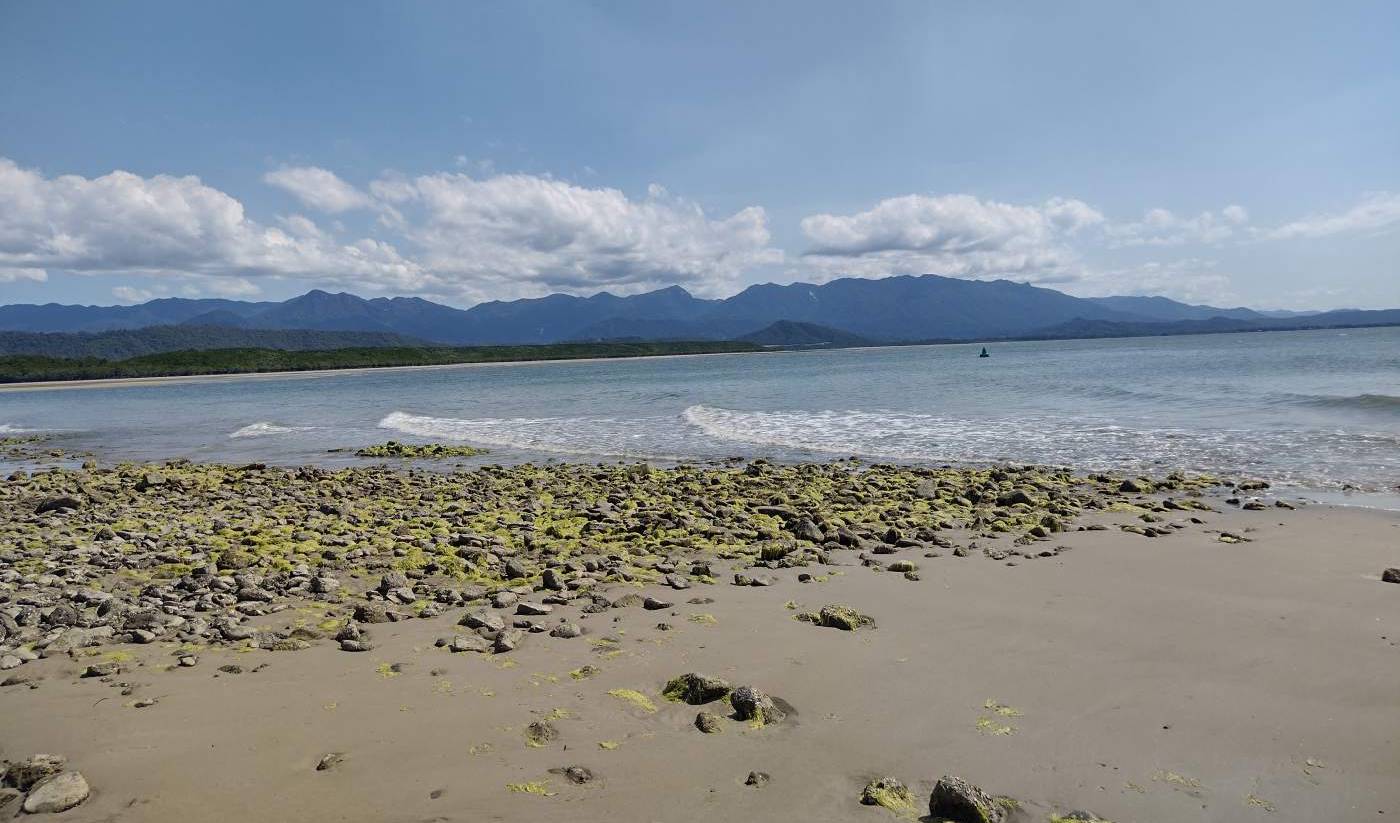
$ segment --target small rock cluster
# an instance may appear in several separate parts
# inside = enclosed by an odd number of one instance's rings
[[[28,814],[61,813],[82,804],[90,796],[90,787],[81,773],[67,768],[66,757],[49,754],[37,754],[25,760],[3,763],[3,777],[0,781],[0,814],[23,812]],[[9,808],[17,804],[17,809]]]

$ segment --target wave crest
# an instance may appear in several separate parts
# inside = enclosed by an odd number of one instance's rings
[[[260,421],[241,428],[229,434],[229,438],[248,438],[291,433],[310,430],[315,427],[303,426],[292,426],[282,425],[266,421]]]

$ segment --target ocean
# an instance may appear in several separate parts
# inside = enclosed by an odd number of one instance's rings
[[[339,450],[391,439],[469,443],[491,450],[477,462],[644,460],[667,462],[761,456],[781,460],[823,460],[848,457],[917,464],[1031,463],[1155,474],[1184,470],[1261,478],[1333,502],[1400,507],[1400,328],[991,344],[989,358],[978,358],[981,345],[948,345],[601,361],[510,364],[227,378],[84,389],[0,391],[0,434],[48,432],[62,448],[93,451],[104,459],[346,464],[360,461]]]

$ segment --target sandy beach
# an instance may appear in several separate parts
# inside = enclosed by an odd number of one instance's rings
[[[1278,508],[1264,490],[1250,511],[1223,502],[1230,489],[1114,491],[1115,479],[1064,482],[1029,474],[1002,478],[1015,488],[1045,489],[1049,499],[985,501],[989,511],[1040,519],[1042,508],[1075,501],[1084,508],[1042,539],[988,528],[975,512],[903,505],[870,516],[961,520],[899,544],[875,541],[848,515],[857,545],[761,555],[682,547],[684,534],[666,531],[667,551],[634,553],[631,569],[589,578],[584,564],[551,563],[548,539],[521,553],[499,546],[498,560],[524,562],[526,576],[489,583],[490,558],[466,549],[477,585],[395,570],[405,551],[344,562],[330,594],[273,585],[276,564],[209,571],[239,584],[237,603],[205,609],[178,590],[196,570],[108,569],[80,584],[135,598],[115,638],[50,654],[0,673],[7,761],[57,753],[84,776],[92,794],[62,820],[525,820],[560,814],[572,820],[696,821],[722,819],[882,820],[925,816],[935,780],[954,774],[1008,801],[1006,820],[1043,821],[1081,810],[1111,821],[1363,820],[1400,811],[1394,764],[1400,761],[1391,684],[1400,637],[1400,588],[1379,579],[1395,561],[1400,514],[1322,506]],[[7,535],[42,526],[62,544],[109,512],[128,511],[114,524],[116,541],[152,549],[135,530],[145,510],[182,507],[220,485],[234,492],[207,500],[216,521],[241,492],[235,469],[55,473],[6,482]],[[622,497],[701,482],[764,493],[782,486],[800,510],[803,488],[832,490],[849,469],[799,467],[758,479],[737,468],[667,472],[617,488]],[[763,726],[736,718],[737,699],[692,706],[663,696],[668,680],[692,672],[765,691],[787,716]],[[2,580],[12,649],[45,591],[64,591],[59,565],[40,571],[32,547]],[[927,475],[850,468],[855,498],[880,487],[895,501],[930,496]],[[252,470],[259,484],[317,506],[306,485],[333,475]],[[862,805],[862,788],[885,776],[908,786],[912,808]],[[80,507],[30,515],[32,502],[76,481],[93,496]],[[486,482],[473,472],[443,480],[373,472],[354,481],[369,486]],[[840,604],[873,621],[848,632],[813,622],[823,606]],[[501,471],[548,496],[588,475],[551,479],[519,468]],[[591,522],[636,527],[642,507],[617,520],[592,496]],[[51,626],[52,602],[29,637],[57,638],[76,629]],[[561,519],[538,514],[533,534],[570,536]],[[139,639],[129,616],[164,599]],[[358,626],[362,652],[341,651],[347,622]],[[485,496],[504,506],[518,503],[499,481]],[[155,498],[149,506],[116,503],[119,490]],[[573,575],[567,584],[537,574],[537,564]],[[715,734],[697,729],[697,713],[716,714]],[[933,482],[948,490],[963,473],[942,473]],[[113,623],[87,608],[76,623]],[[190,618],[181,627],[160,625],[171,614]],[[353,523],[395,526],[338,511]],[[505,646],[491,638],[522,625]]]

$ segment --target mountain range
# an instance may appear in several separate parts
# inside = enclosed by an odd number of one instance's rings
[[[930,275],[870,279],[844,278],[821,284],[755,285],[725,299],[700,299],[678,286],[626,297],[603,292],[589,297],[555,294],[541,298],[487,302],[462,310],[414,297],[373,298],[315,290],[282,302],[163,298],[132,306],[0,305],[0,330],[23,332],[105,332],[162,325],[222,329],[377,333],[416,340],[449,345],[500,345],[612,340],[701,340],[748,339],[760,342],[793,338],[797,345],[817,344],[829,338],[885,343],[1011,338],[1193,333],[1189,330],[1245,330],[1400,323],[1400,310],[1293,314],[1187,304],[1162,297],[1079,298],[1052,289],[1007,281],[976,281]]]

